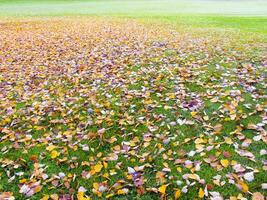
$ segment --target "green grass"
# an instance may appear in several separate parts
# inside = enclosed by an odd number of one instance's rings
[[[267,2],[263,0],[247,0],[243,1],[239,0],[213,0],[193,0],[189,1],[183,0],[136,0],[128,0],[124,1],[120,0],[86,0],[55,0],[57,1],[47,0],[42,1],[34,0],[28,0],[14,1],[0,0],[0,16],[5,17],[17,17],[19,18],[27,16],[99,16],[128,17],[148,20],[149,19],[171,23],[171,24],[198,27],[202,28],[206,27],[217,28],[226,28],[243,30],[251,32],[263,33],[267,33]]]
[[[186,13],[210,14],[236,15],[247,16],[256,15],[259,16],[267,16],[267,2],[262,0],[244,0],[246,1],[236,0],[193,0],[189,1],[183,0],[126,0],[127,1],[119,0],[67,0],[55,0],[57,1],[47,0],[42,1],[34,0],[10,1],[0,1],[2,10],[1,13],[4,14],[46,15],[59,15],[72,14],[76,15],[91,14],[103,15],[107,14],[124,15],[147,15],[154,15],[167,16]]]

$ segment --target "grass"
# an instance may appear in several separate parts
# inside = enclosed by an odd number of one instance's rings
[[[266,145],[266,140],[254,141],[253,136],[260,135],[266,137],[260,128],[250,129],[250,125],[264,123],[266,102],[266,75],[267,1],[191,0],[144,1],[80,0],[45,1],[29,0],[14,1],[0,0],[0,74],[0,200],[2,192],[12,192],[16,199],[25,199],[26,195],[19,191],[19,186],[28,185],[35,181],[41,181],[42,189],[28,199],[40,199],[46,195],[61,195],[70,194],[76,199],[80,186],[89,190],[83,194],[94,199],[105,199],[108,194],[113,194],[112,199],[174,199],[174,192],[192,183],[187,193],[182,193],[181,199],[199,199],[199,188],[204,189],[207,184],[226,198],[242,196],[250,199],[253,192],[260,192],[267,197],[266,191],[261,188],[261,184],[266,182],[266,166],[263,161],[267,156],[259,153]],[[140,194],[140,188],[134,182],[133,174],[128,174],[128,167],[146,166],[138,172],[145,180],[143,186],[146,190],[146,194]],[[251,182],[245,180],[242,173],[236,173],[234,169],[235,162],[245,167],[246,172],[254,170],[255,180]],[[250,194],[230,183],[226,175],[230,173],[236,174],[239,178],[231,180],[238,184],[243,183],[249,187]],[[182,105],[195,99],[200,100],[203,104],[193,112]],[[183,174],[195,173],[205,180],[204,184],[196,180],[185,180]],[[190,157],[189,152],[197,150],[196,139],[203,139],[204,150]],[[241,149],[245,149],[255,155],[255,162],[237,153]],[[186,165],[185,160],[196,163],[201,162],[201,171]],[[225,185],[221,186],[216,185],[213,180],[215,175],[221,175]],[[178,119],[185,119],[193,124],[172,124]],[[54,145],[58,155],[53,158],[49,145]],[[102,193],[96,183],[104,185],[109,190]],[[223,159],[229,160],[229,166],[223,167],[219,162]],[[205,159],[216,157],[213,168]],[[166,194],[161,194],[157,189],[166,184]],[[119,195],[120,189],[130,189],[126,195]],[[94,167],[98,164],[102,165],[100,172],[94,172]],[[247,148],[239,146],[248,141],[252,142]],[[68,175],[63,178],[57,178],[60,172]],[[157,177],[157,172],[164,172],[162,179]],[[218,124],[223,127],[216,133],[215,128]],[[83,173],[91,173],[91,178],[85,178]],[[105,128],[103,138],[98,131]],[[222,152],[228,152],[232,156],[226,157]],[[44,180],[43,174],[48,175],[48,179]],[[182,181],[182,185],[177,185],[176,181]],[[111,161],[115,153],[118,157]],[[235,118],[231,120],[232,114],[236,114]],[[205,150],[212,145],[212,150]],[[83,149],[87,144],[88,150]]]
[[[63,15],[67,14],[80,15],[86,14],[103,15],[108,15],[112,14],[119,15],[129,15],[133,16],[140,15],[144,16],[155,15],[161,16],[183,14],[183,13],[196,14],[213,14],[245,16],[266,16],[267,5],[266,1],[258,0],[254,1],[248,0],[243,1],[237,0],[233,1],[221,0],[217,1],[205,0],[195,0],[191,1],[179,0],[166,0],[162,1],[154,0],[141,0],[133,1],[129,0],[125,1],[115,0],[116,1],[104,0],[96,1],[98,0],[74,0],[60,1],[58,0],[54,1],[50,0],[40,1],[36,0],[6,1],[1,0],[2,14],[7,14],[14,15],[12,14],[27,15]]]
[[[267,1],[259,0],[254,1],[248,0],[243,1],[239,0],[235,0],[231,1],[227,0],[194,0],[190,1],[180,0],[165,0],[161,1],[155,0],[141,0],[133,1],[129,0],[123,1],[99,0],[101,1],[92,0],[88,1],[84,0],[77,0],[57,1],[47,0],[43,1],[33,0],[10,1],[0,0],[0,16],[5,17],[9,16],[21,18],[27,16],[105,16],[138,18],[143,20],[154,19],[158,21],[167,22],[177,25],[191,26],[203,28],[207,27],[216,28],[228,28],[267,34]]]

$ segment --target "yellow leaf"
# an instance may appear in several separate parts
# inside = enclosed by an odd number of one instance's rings
[[[55,149],[57,147],[55,145],[51,145],[47,147],[46,150],[51,151]]]
[[[205,121],[209,120],[209,117],[208,116],[204,116],[203,118]]]
[[[107,162],[103,162],[104,168],[107,168],[108,167],[108,163]]]
[[[178,188],[175,192],[175,196],[174,194],[175,198],[175,200],[179,198],[180,198],[181,194],[181,190],[179,189]]]
[[[51,153],[51,158],[54,159],[60,155],[60,153],[55,150],[54,149]]]
[[[84,192],[78,192],[77,197],[78,200],[83,200],[84,196]]]
[[[99,152],[97,155],[98,159],[99,158],[102,156],[102,152]]]
[[[195,144],[199,144],[206,143],[206,141],[205,140],[201,138],[197,138],[195,141]]]
[[[106,199],[110,198],[114,196],[115,195],[111,193],[111,194],[106,195],[105,199],[106,197]]]
[[[232,166],[237,165],[237,161],[233,160],[231,161],[231,165],[234,165]]]
[[[118,190],[117,193],[118,195],[122,195],[126,193],[122,190]]]
[[[80,191],[79,191],[77,195],[77,199],[80,200],[90,200],[92,199],[88,197],[84,197],[84,192]]]
[[[48,200],[49,199],[49,195],[45,195],[40,199],[43,200]]]
[[[226,159],[222,159],[220,162],[222,166],[226,168],[227,167],[229,166],[229,161]]]
[[[198,193],[199,197],[199,198],[203,198],[205,194],[205,193],[202,188],[200,188]]]
[[[165,194],[166,192],[167,185],[162,185],[158,190],[160,193]]]
[[[119,195],[123,195],[127,194],[129,190],[125,188],[123,189],[121,189],[117,191],[118,196]]]
[[[109,179],[109,174],[108,173],[104,173],[103,176],[104,177],[108,179]]]
[[[233,142],[231,138],[227,137],[225,137],[225,143],[228,144],[233,144]]]
[[[100,163],[101,164],[98,164],[94,166],[92,166],[92,171],[91,169],[92,174],[94,174],[100,172],[103,167],[104,166]]]
[[[239,183],[241,187],[243,192],[247,193],[249,190],[249,189],[248,185],[244,182],[240,181]]]
[[[199,177],[195,174],[190,174],[189,173],[188,178],[195,180],[198,180]]]
[[[93,188],[97,190],[99,189],[99,184],[95,182],[93,184]]]
[[[172,107],[165,105],[164,108],[166,110],[168,110],[172,108]]]
[[[76,151],[77,151],[78,147],[79,146],[74,145],[76,146],[73,146],[73,150]]]
[[[181,173],[182,172],[182,168],[181,167],[177,167],[177,171]]]
[[[174,99],[175,98],[175,94],[173,93],[169,93],[169,97],[170,99]]]
[[[10,123],[11,121],[11,119],[9,118],[5,118],[4,122],[6,123]]]
[[[100,172],[103,166],[102,164],[97,164],[94,168],[96,172]]]
[[[238,199],[234,196],[230,196],[230,200],[236,200]]]
[[[194,118],[197,114],[197,112],[193,111],[191,113],[192,118],[193,116]]]
[[[41,191],[42,187],[43,186],[38,186],[34,188],[34,192],[37,193]]]
[[[148,99],[144,101],[144,104],[152,104],[154,102],[150,99]]]
[[[28,180],[24,178],[24,179],[19,180],[20,185],[21,184],[26,182]]]

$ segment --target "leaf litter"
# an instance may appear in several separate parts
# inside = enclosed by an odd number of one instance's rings
[[[5,29],[0,29],[0,125],[0,199],[30,198],[49,199],[78,199],[115,198],[126,195],[130,197],[150,195],[160,199],[182,199],[190,195],[194,198],[206,199],[265,199],[267,182],[265,174],[267,168],[266,151],[267,136],[265,127],[267,123],[266,106],[266,43],[256,36],[248,38],[240,33],[214,30],[206,31],[192,31],[154,24],[145,24],[132,20],[104,20],[97,18],[80,18],[79,20],[54,18],[13,22],[5,22]]]

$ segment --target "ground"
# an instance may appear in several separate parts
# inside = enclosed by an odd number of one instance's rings
[[[243,199],[262,199],[266,196],[267,178],[266,173],[267,165],[266,134],[267,114],[266,88],[267,46],[267,4],[263,1],[189,1],[106,1],[0,1],[0,170],[0,199],[107,199]]]

